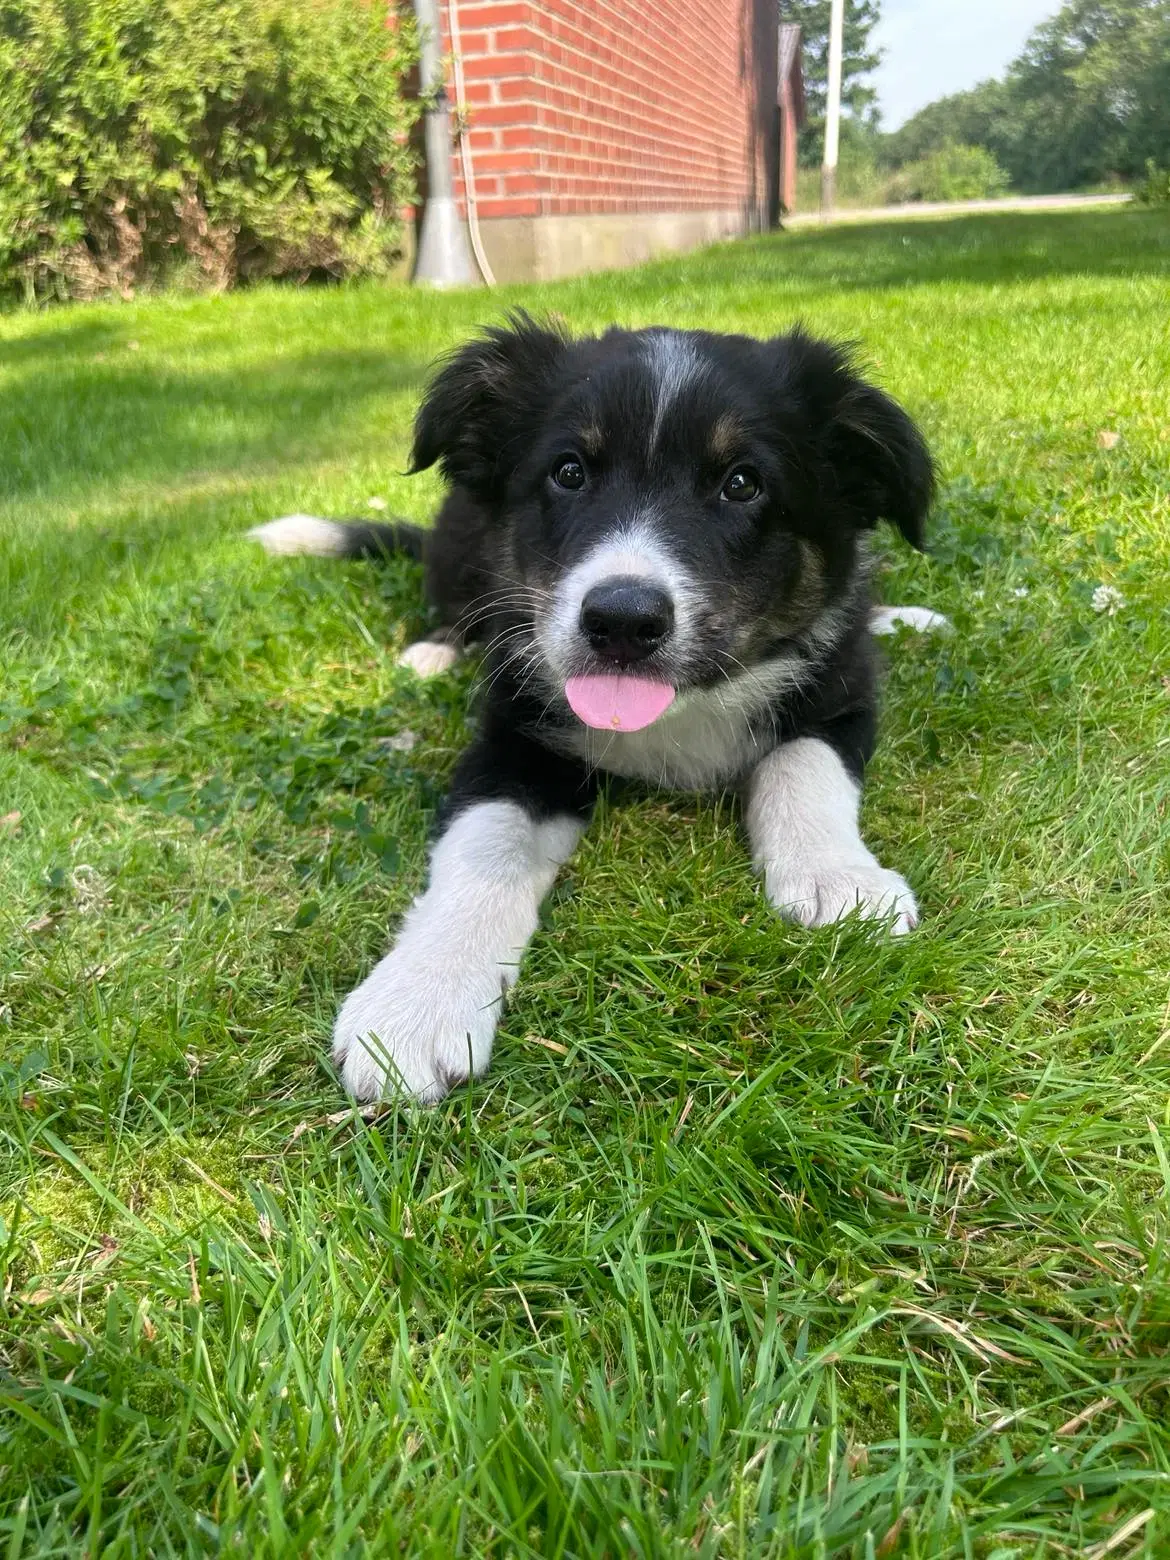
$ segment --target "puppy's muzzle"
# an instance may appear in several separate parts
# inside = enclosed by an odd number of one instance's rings
[[[581,632],[595,654],[622,667],[643,661],[663,645],[673,632],[675,619],[674,604],[666,591],[651,581],[633,576],[617,576],[602,581],[590,588],[583,599],[579,619]]]

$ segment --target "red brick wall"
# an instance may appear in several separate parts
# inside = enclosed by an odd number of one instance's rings
[[[477,201],[481,218],[605,212],[739,210],[763,224],[773,211],[777,147],[776,73],[777,15],[775,0],[463,0],[457,12]],[[457,161],[457,188],[462,199],[462,174]]]

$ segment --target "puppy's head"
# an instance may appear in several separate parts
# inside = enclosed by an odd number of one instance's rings
[[[586,723],[630,730],[657,717],[677,692],[723,682],[811,637],[813,642],[857,577],[859,541],[883,518],[920,548],[933,484],[931,460],[915,425],[894,401],[859,376],[847,350],[797,331],[771,340],[654,329],[573,341],[520,315],[457,351],[436,377],[418,414],[413,460],[415,470],[439,462],[447,478],[476,496],[499,530],[501,569],[532,600],[531,649],[543,681],[561,691]]]

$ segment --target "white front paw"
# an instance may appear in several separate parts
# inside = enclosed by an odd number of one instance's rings
[[[865,919],[890,919],[892,935],[904,935],[918,923],[918,911],[914,895],[903,877],[872,859],[843,864],[779,863],[768,865],[765,875],[766,892],[771,903],[784,917],[814,928],[836,921],[856,911]]]
[[[449,670],[460,658],[460,652],[457,646],[450,643],[432,640],[420,640],[406,647],[397,658],[398,665],[411,670],[421,679],[429,679]]]
[[[421,965],[397,948],[385,957],[344,1002],[334,1027],[333,1054],[348,1092],[360,1100],[399,1098],[432,1105],[470,1076],[482,1073],[488,1065],[494,1032],[502,1002],[501,972],[494,969],[473,974]]]

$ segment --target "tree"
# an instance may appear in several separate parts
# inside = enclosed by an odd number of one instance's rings
[[[1140,171],[1147,157],[1166,158],[1170,114],[1170,0],[1073,0],[1034,31],[1020,57],[1009,68],[1006,85],[1023,135],[1015,156],[1021,186],[1056,190],[1099,180],[1114,174],[1131,177]]]
[[[1019,189],[1040,192],[1070,189],[1118,176],[1130,180],[1140,175],[1148,159],[1162,165],[1170,163],[1170,0],[1071,0],[1035,30],[1001,81],[991,81],[928,105],[885,141],[885,155],[897,165],[927,157],[951,139],[982,146],[993,153]]]
[[[970,89],[938,99],[921,109],[898,129],[882,138],[882,159],[896,167],[927,158],[949,143],[983,146],[1001,157],[1009,112],[1006,87],[1001,81],[988,80]]]
[[[802,48],[808,119],[801,134],[800,159],[807,166],[819,166],[822,153],[827,88],[830,0],[781,0],[781,19],[802,27]],[[880,61],[880,53],[871,46],[871,33],[880,16],[880,0],[846,0],[843,36],[842,78],[842,110],[871,132],[877,130],[877,91],[864,80]]]

